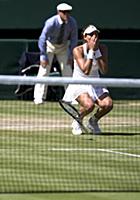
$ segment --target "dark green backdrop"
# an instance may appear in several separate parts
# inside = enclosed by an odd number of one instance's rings
[[[90,23],[98,24],[99,28],[112,29],[140,29],[140,0],[134,0],[133,1],[127,0],[116,0],[118,1],[110,0],[88,0],[84,1],[80,0],[67,0],[66,2],[71,4],[73,7],[72,15],[73,14],[77,20],[79,28],[85,26]],[[56,13],[56,5],[64,0],[26,0],[22,1],[18,0],[0,0],[0,29],[10,29],[8,28],[15,29],[37,29],[42,27],[45,19]]]

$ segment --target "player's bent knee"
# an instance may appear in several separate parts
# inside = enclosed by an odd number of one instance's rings
[[[104,110],[109,111],[111,111],[113,108],[113,104],[112,99],[110,99],[107,101],[102,102],[101,108]]]
[[[113,104],[108,104],[107,109],[109,111],[111,111],[113,108]]]
[[[109,99],[108,104],[108,109],[111,110],[113,109],[113,103],[112,99]]]

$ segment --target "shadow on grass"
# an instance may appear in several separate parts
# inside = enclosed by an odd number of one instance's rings
[[[140,133],[127,133],[125,132],[121,133],[107,132],[103,132],[105,133],[100,133],[101,136],[113,136],[114,134],[114,136],[118,135],[125,136],[129,136],[140,135]]]

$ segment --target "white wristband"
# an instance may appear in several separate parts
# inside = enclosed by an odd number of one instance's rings
[[[95,57],[96,59],[101,57],[102,55],[100,50],[98,48],[95,52]]]
[[[91,48],[88,52],[87,57],[87,59],[94,59],[95,57],[94,53],[95,55],[95,53]]]

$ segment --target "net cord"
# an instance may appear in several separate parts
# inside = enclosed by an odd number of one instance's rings
[[[140,79],[136,79],[116,78],[81,78],[63,77],[43,77],[25,76],[7,75],[0,75],[0,85],[17,85],[15,84],[24,85],[33,85],[39,83],[49,85],[54,85],[59,86],[57,85],[72,84],[92,84],[98,86],[103,86],[119,88],[121,87],[122,88],[128,87],[129,88],[139,88],[140,86]]]

